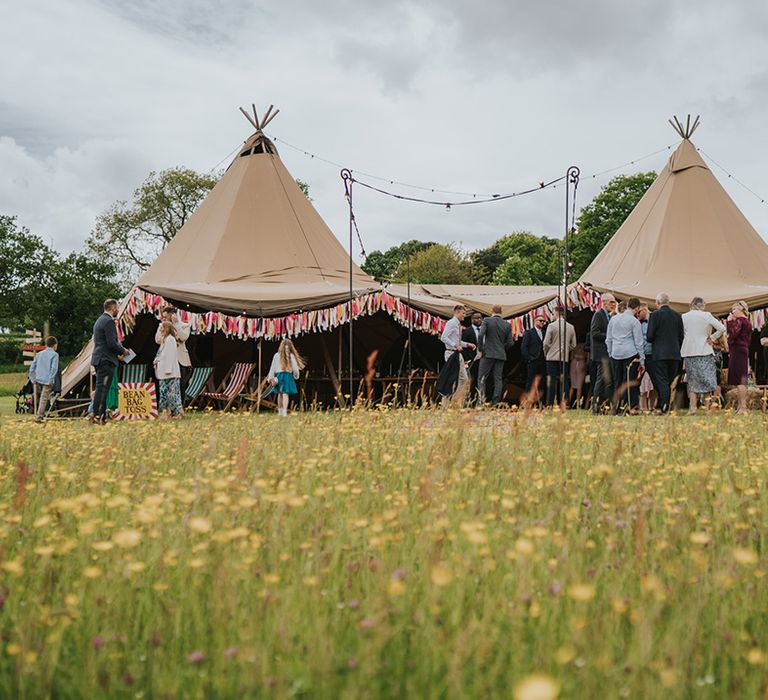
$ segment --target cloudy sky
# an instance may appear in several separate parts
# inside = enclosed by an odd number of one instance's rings
[[[554,178],[576,163],[586,175],[578,194],[584,205],[612,175],[588,176],[677,143],[667,120],[672,114],[700,114],[702,124],[693,141],[754,191],[768,199],[766,113],[768,106],[768,4],[651,0],[542,3],[516,0],[387,2],[368,0],[272,0],[27,0],[4,5],[0,32],[0,213],[11,214],[63,251],[79,247],[86,238],[98,213],[132,192],[150,170],[182,165],[206,172],[217,165],[250,133],[238,105],[279,106],[281,112],[269,128],[291,173],[310,183],[315,205],[336,234],[345,235],[346,215],[338,168],[281,145],[282,140],[354,169],[418,185],[468,192],[509,192]],[[452,211],[396,201],[359,190],[356,195],[358,221],[368,250],[416,238],[458,243],[470,250],[515,229],[560,237],[563,227],[563,191],[558,189],[524,198]],[[757,230],[768,238],[768,206],[713,168]],[[615,172],[660,169],[668,155],[666,151]]]

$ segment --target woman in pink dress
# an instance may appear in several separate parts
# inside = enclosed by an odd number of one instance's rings
[[[738,407],[736,413],[743,413],[747,411],[747,381],[749,370],[749,349],[752,332],[751,324],[748,318],[748,305],[743,301],[738,301],[733,305],[731,313],[727,318],[728,346],[729,353],[728,362],[728,384],[737,388],[738,396]]]
[[[584,345],[580,343],[575,347],[571,356],[570,367],[570,383],[571,387],[569,404],[577,408],[582,408],[582,398],[586,377],[588,358]]]

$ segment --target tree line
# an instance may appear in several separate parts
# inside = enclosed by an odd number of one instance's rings
[[[14,333],[33,327],[42,330],[46,323],[59,340],[63,357],[70,358],[89,340],[92,324],[105,298],[122,296],[182,227],[216,183],[221,174],[200,173],[181,167],[150,173],[128,201],[117,201],[98,217],[81,251],[60,254],[11,215],[0,216],[0,329]],[[429,284],[484,284],[517,285],[557,284],[561,277],[562,240],[515,230],[484,248],[467,252],[456,245],[411,240],[383,251],[371,251],[361,268],[377,280]],[[655,179],[655,172],[613,178],[580,213],[570,251],[574,277],[580,275],[610,238]],[[19,343],[0,340],[0,365],[20,360]],[[309,185],[297,179],[300,188],[309,197]]]

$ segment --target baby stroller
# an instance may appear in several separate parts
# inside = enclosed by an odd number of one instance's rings
[[[15,394],[16,402],[15,412],[18,414],[31,414],[34,410],[33,385],[31,381],[27,380],[23,387]]]
[[[16,395],[16,414],[33,414],[35,410],[34,386],[29,379]],[[61,372],[59,371],[56,376],[53,389],[45,415],[47,418],[56,410],[61,392]],[[40,394],[40,388],[37,387],[38,401]]]

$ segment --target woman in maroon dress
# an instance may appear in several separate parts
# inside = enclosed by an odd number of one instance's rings
[[[728,368],[728,384],[737,388],[738,396],[738,404],[737,413],[743,413],[747,411],[747,381],[749,369],[749,349],[752,332],[751,324],[748,318],[748,305],[742,300],[733,305],[731,313],[727,319],[728,343],[729,347]]]

